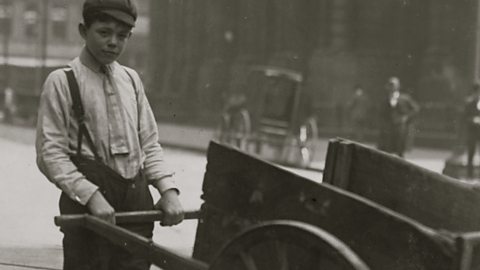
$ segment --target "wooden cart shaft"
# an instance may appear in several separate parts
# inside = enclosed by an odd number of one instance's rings
[[[150,260],[154,264],[164,269],[181,270],[208,270],[208,265],[200,261],[191,258],[187,258],[177,254],[163,247],[156,244],[151,240],[127,230],[119,226],[107,222],[101,219],[87,214],[82,215],[64,215],[55,217],[55,224],[62,227],[67,226],[82,226],[91,230],[97,234],[104,237],[113,243],[135,253],[143,258]],[[125,212],[116,214],[116,220],[118,224],[141,222],[151,222],[161,220],[163,216],[162,211],[143,211],[139,212]],[[185,219],[197,219],[201,216],[199,211],[191,211],[185,213]]]

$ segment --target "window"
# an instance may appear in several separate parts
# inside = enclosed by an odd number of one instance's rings
[[[0,0],[0,35],[8,36],[10,34],[11,28],[12,9],[10,0]]]
[[[28,2],[26,6],[24,13],[25,30],[25,34],[27,38],[33,38],[37,37],[38,33],[37,26],[39,23],[39,17],[38,4],[35,2]]]
[[[67,35],[67,10],[65,4],[63,4],[58,2],[54,4],[54,5],[50,12],[50,17],[52,21],[52,33],[54,38],[61,39],[66,39]]]

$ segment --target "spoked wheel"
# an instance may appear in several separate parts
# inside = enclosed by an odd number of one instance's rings
[[[345,270],[367,270],[369,269],[363,261],[347,246],[342,242],[330,234],[317,227],[300,222],[290,221],[276,221],[254,227],[243,233],[235,238],[225,246],[210,266],[209,270],[307,270],[311,269],[334,270],[340,269]]]
[[[219,133],[218,138],[221,143],[227,144],[238,148],[242,150],[247,150],[249,137],[251,132],[251,123],[250,116],[248,111],[242,111],[232,115],[223,114],[221,120],[218,133]]]
[[[300,148],[300,152],[302,161],[302,167],[308,167],[313,159],[315,146],[315,141],[318,136],[318,130],[316,122],[314,118],[308,118],[305,122],[300,128],[298,139],[299,144]]]
[[[314,158],[315,150],[315,146],[316,140],[318,136],[318,131],[317,126],[315,120],[312,118],[306,120],[298,129],[298,130],[294,136],[290,136],[285,142],[285,150],[282,155],[283,163],[292,165],[303,168],[309,168]]]

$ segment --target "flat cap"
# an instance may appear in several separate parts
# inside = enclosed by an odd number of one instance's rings
[[[82,13],[84,18],[87,13],[93,12],[100,12],[108,15],[132,27],[136,26],[134,25],[137,18],[137,11],[136,6],[133,0],[85,0]]]

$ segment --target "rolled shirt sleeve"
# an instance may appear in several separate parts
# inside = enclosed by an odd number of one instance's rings
[[[70,118],[71,102],[65,74],[63,70],[58,70],[51,73],[47,78],[43,86],[40,102],[38,116],[36,138],[36,144],[37,164],[41,172],[53,183],[58,187],[73,200],[78,201],[81,205],[86,205],[88,201],[98,187],[85,178],[71,161],[69,156],[70,152],[69,147],[69,125],[72,124]]]
[[[173,177],[174,173],[167,168],[164,158],[164,153],[159,141],[157,124],[155,120],[153,112],[145,94],[143,86],[136,73],[135,74],[135,85],[137,86],[138,96],[139,137],[140,141],[144,155],[145,153],[144,170],[145,174],[150,183],[157,187],[161,193],[162,193],[170,189],[176,189],[178,192],[178,188]]]

